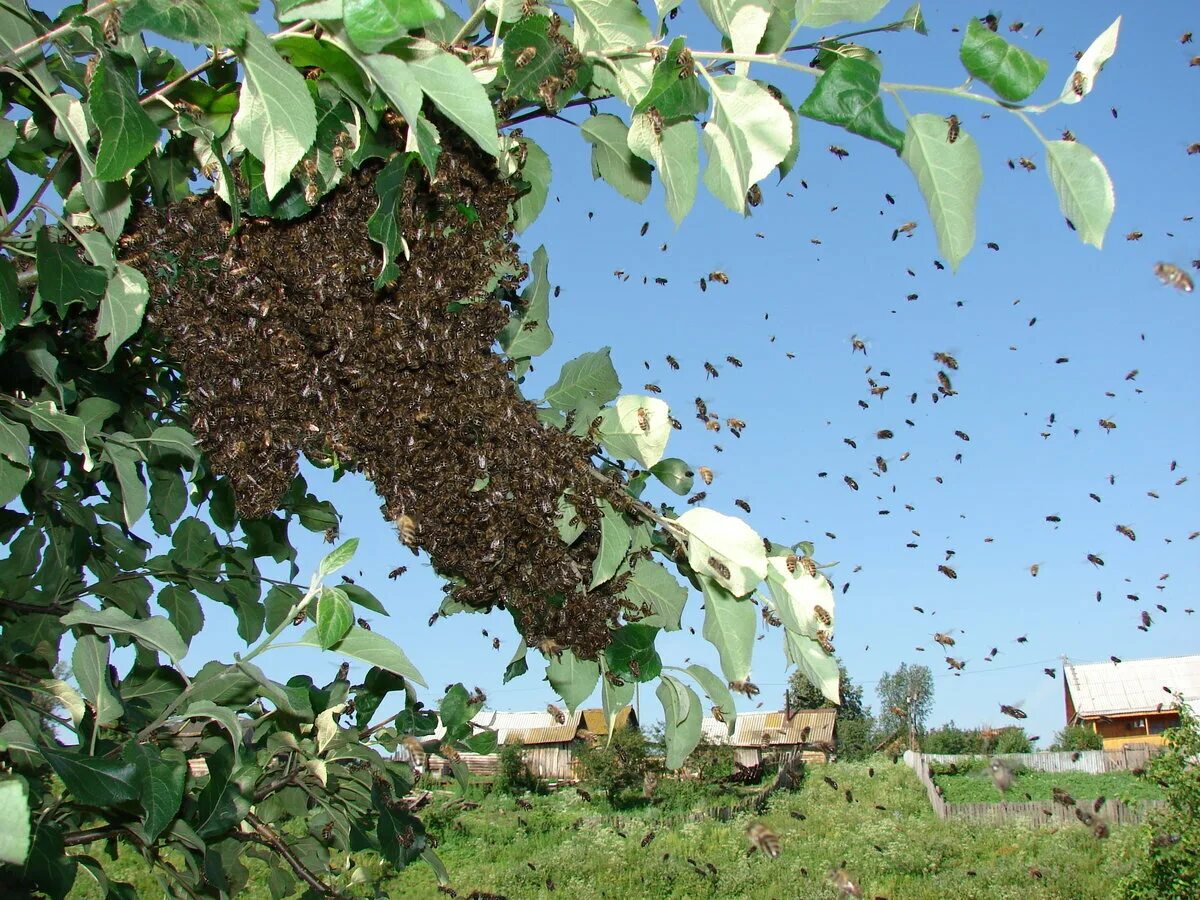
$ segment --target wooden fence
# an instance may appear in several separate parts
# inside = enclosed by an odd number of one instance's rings
[[[998,824],[1057,825],[1078,821],[1074,808],[1050,801],[1032,802],[1017,802],[947,803],[933,780],[930,771],[930,762],[944,763],[974,759],[969,756],[929,755],[906,751],[904,755],[905,764],[914,770],[924,787],[935,814],[941,819],[947,819]],[[1127,803],[1110,798],[1101,806],[1098,815],[1110,824],[1126,825],[1141,823],[1152,808],[1162,805],[1162,801],[1144,800]],[[1062,765],[1062,768],[1040,768],[1035,765],[1026,765],[1039,771],[1096,771],[1086,768],[1072,769],[1055,761],[1047,761],[1045,765]],[[1077,798],[1077,806],[1083,810],[1092,811],[1095,798]],[[1071,754],[1022,754],[1015,757],[1023,762],[1029,756],[1072,756]],[[1106,751],[1086,751],[1103,757]],[[1084,765],[1096,765],[1092,761]],[[1120,762],[1128,762],[1123,757]]]
[[[968,754],[920,754],[930,765],[955,763],[962,764],[983,759],[997,758],[1022,768],[1051,773],[1062,772],[1080,772],[1092,774],[1102,774],[1113,771],[1128,771],[1144,767],[1150,758],[1162,748],[1145,744],[1137,744],[1120,749],[1084,751],[1045,751],[1030,753],[998,755],[994,757]]]

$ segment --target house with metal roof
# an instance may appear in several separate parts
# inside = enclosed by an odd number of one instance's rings
[[[1200,703],[1200,655],[1084,663],[1064,662],[1064,684],[1067,724],[1088,726],[1102,736],[1105,750],[1140,744],[1156,745],[1164,743],[1163,732],[1179,723],[1176,694],[1181,695],[1191,706]]]
[[[734,749],[736,762],[747,767],[756,765],[767,759],[789,759],[798,757],[807,762],[827,762],[835,747],[836,708],[826,708],[815,710],[742,713],[737,714],[733,735],[728,735],[728,726],[711,717],[702,720],[702,735],[713,743],[731,745]]]

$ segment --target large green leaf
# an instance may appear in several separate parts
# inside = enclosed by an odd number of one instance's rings
[[[698,664],[691,664],[684,670],[693,677],[713,702],[722,712],[729,736],[733,734],[736,722],[736,706],[732,693],[725,682],[706,667]]]
[[[329,648],[334,653],[374,665],[404,677],[421,686],[426,686],[424,679],[399,646],[378,632],[370,631],[355,625],[340,641]],[[308,630],[296,643],[302,646],[323,647],[318,637],[317,627]]]
[[[658,677],[662,670],[662,662],[654,644],[659,629],[640,623],[631,623],[623,626],[613,632],[611,642],[605,650],[605,662],[608,670],[623,678],[629,678],[639,682],[649,682]]]
[[[418,28],[442,18],[446,13],[439,0],[344,0],[342,19],[347,33],[357,46],[367,52],[377,52],[387,45],[403,37],[408,30]]]
[[[100,135],[100,142],[96,160],[96,177],[102,181],[111,181],[123,178],[152,151],[157,141],[160,130],[153,122],[139,103],[136,88],[136,69],[131,62],[109,53],[102,53],[93,75],[88,94],[88,107]]]
[[[195,719],[203,719],[215,722],[229,734],[235,765],[240,763],[240,748],[242,744],[242,723],[235,711],[231,708],[206,700],[192,700],[181,717],[184,721]],[[239,672],[239,676],[249,682],[249,677]]]
[[[668,123],[657,133],[649,114],[635,114],[627,139],[628,147],[638,158],[654,165],[663,184],[667,209],[674,222],[678,224],[686,217],[694,204],[699,180],[699,133],[696,125],[690,118]]]
[[[83,635],[78,638],[72,656],[72,672],[84,697],[93,708],[96,725],[107,726],[119,720],[124,712],[120,701],[113,691],[109,671],[110,643],[92,635]]]
[[[680,60],[688,61],[682,54],[686,47],[686,41],[681,37],[673,40],[664,57],[656,64],[650,89],[634,108],[634,113],[645,113],[652,107],[657,110],[659,116],[664,120],[696,116],[704,112],[708,104],[708,99],[700,78],[694,71],[685,70]]]
[[[785,653],[789,661],[797,666],[813,686],[818,688],[831,703],[840,705],[840,675],[836,659],[825,652],[819,643],[811,638],[785,631]]]
[[[245,796],[235,775],[237,763],[237,752],[225,743],[218,750],[207,757],[209,781],[198,796],[190,818],[195,824],[195,832],[202,838],[213,838],[226,832],[245,817],[251,806],[251,801]]]
[[[620,390],[620,382],[611,360],[611,348],[605,347],[600,350],[585,353],[564,364],[555,383],[546,390],[544,400],[554,407],[563,410],[576,409],[586,400],[600,406],[616,398]]]
[[[551,159],[538,144],[525,136],[516,140],[523,149],[525,160],[520,171],[521,178],[530,186],[513,204],[514,218],[514,229],[520,234],[531,225],[543,209],[547,199],[552,175]]]
[[[30,833],[31,813],[26,782],[21,778],[7,777],[0,780],[0,863],[18,866],[24,864],[30,848]]]
[[[889,0],[797,0],[795,7],[796,25],[812,28],[820,28],[844,22],[862,22],[874,18]]]
[[[621,512],[617,510],[607,501],[601,500],[600,505],[602,516],[600,524],[601,536],[600,548],[593,562],[590,590],[607,581],[615,575],[628,551],[632,537],[632,529]]]
[[[104,293],[107,277],[102,268],[84,264],[79,258],[75,247],[52,240],[47,229],[40,229],[36,239],[38,290],[41,298],[55,307],[61,316],[65,315],[68,306],[74,303],[81,303],[88,307]]]
[[[900,150],[905,134],[888,121],[879,93],[880,73],[876,67],[861,59],[839,56],[826,70],[798,110],[801,115],[843,127],[848,131]]]
[[[611,679],[607,676],[601,681],[602,701],[602,709],[608,728],[610,742],[614,731],[613,726],[616,718],[620,711],[632,701],[634,695],[636,682],[631,679]]]
[[[416,56],[409,61],[409,68],[425,95],[430,98],[440,111],[456,124],[488,154],[498,158],[500,151],[495,113],[484,88],[462,60],[429,44],[426,55]]]
[[[624,395],[617,399],[615,406],[605,408],[602,412],[599,433],[602,444],[619,459],[633,459],[649,469],[662,459],[671,431],[669,408],[665,402],[657,398],[641,395]]]
[[[359,545],[359,538],[351,538],[323,557],[318,567],[318,577],[323,578],[343,567],[354,557]]]
[[[42,89],[50,93],[60,88],[60,83],[50,72],[45,59],[42,42],[37,39],[44,29],[39,24],[36,32],[33,25],[38,21],[30,14],[24,1],[0,5],[0,48],[7,58],[17,47],[28,46],[22,53],[13,59],[12,63],[20,63],[22,70],[31,74]]]
[[[172,39],[190,43],[234,48],[240,46],[247,33],[247,17],[236,0],[138,0],[122,9],[122,30],[131,34],[144,30],[153,31]]]
[[[688,562],[697,573],[713,578],[724,588],[739,597],[750,593],[767,574],[767,560],[761,537],[742,520],[705,508],[695,508],[683,514],[677,521],[688,533]]]
[[[650,614],[640,620],[641,624],[662,628],[667,631],[679,630],[682,611],[688,598],[688,591],[662,564],[654,560],[640,560],[633,569],[622,596],[640,610],[650,609]]]
[[[811,575],[799,568],[794,573],[787,570],[786,557],[773,556],[768,559],[767,581],[773,604],[784,626],[789,630],[812,638],[816,637],[818,629],[824,629],[832,637],[833,627],[822,625],[817,618],[816,607],[821,606],[831,618],[835,612],[835,597],[832,587],[826,578],[820,574]]]
[[[664,738],[666,746],[666,764],[669,769],[679,769],[699,742],[701,736],[702,718],[702,708],[699,698],[692,689],[670,676],[664,674],[655,693],[664,709]]]
[[[522,294],[520,308],[514,314],[499,338],[501,346],[510,359],[514,360],[536,356],[546,351],[552,345],[553,333],[549,325],[549,309],[550,287],[548,276],[548,255],[543,244],[534,253],[531,268],[531,279]]]
[[[29,433],[27,428],[0,415],[0,456],[7,459],[21,467],[28,468],[30,464]]]
[[[86,756],[80,753],[56,747],[42,746],[40,752],[62,780],[66,787],[80,803],[88,806],[109,807],[138,798],[141,787],[133,763]]]
[[[261,689],[261,695],[268,700],[281,712],[307,722],[314,719],[311,696],[305,687],[280,685],[269,678],[259,667],[247,662],[237,662],[238,669],[254,680]]]
[[[726,75],[712,79],[713,110],[704,130],[704,144],[708,158],[703,181],[713,194],[735,212],[745,213],[748,188],[763,178],[785,158],[793,140],[793,128],[787,111],[764,88],[742,76]]]
[[[638,203],[643,202],[649,194],[651,183],[651,167],[631,151],[628,141],[629,129],[617,116],[609,114],[601,114],[590,117],[581,124],[580,133],[593,147],[591,160],[593,179],[604,179],[623,196]]]
[[[358,59],[360,63],[368,73],[373,81],[401,114],[406,122],[418,124],[409,132],[409,150],[416,150],[427,170],[431,172],[435,171],[440,150],[435,141],[420,139],[421,131],[420,124],[423,120],[421,116],[422,96],[421,86],[412,70],[406,62],[394,56],[382,54],[372,54]]]
[[[552,655],[548,662],[546,678],[558,695],[573,711],[591,695],[600,677],[600,667],[596,661],[578,659],[571,650],[564,650],[559,654]]]
[[[99,224],[110,241],[116,242],[121,236],[132,207],[129,185],[123,180],[119,181],[105,182],[97,178],[95,162],[89,148],[90,136],[89,125],[82,104],[73,97],[65,94],[55,94],[50,99],[50,104],[58,118],[58,126],[73,146],[81,167],[80,188],[92,217]]]
[[[756,606],[747,599],[737,599],[711,578],[699,576],[705,598],[705,617],[702,634],[718,651],[723,673],[729,682],[744,681],[748,676],[750,671],[758,617]]]
[[[204,617],[201,605],[194,593],[179,585],[168,585],[161,589],[156,596],[156,601],[167,613],[172,623],[176,628],[184,642],[190,644],[190,640],[203,629]]]
[[[1060,208],[1084,242],[1101,249],[1107,228],[1114,213],[1115,199],[1113,184],[1104,165],[1097,155],[1085,145],[1074,141],[1048,141],[1046,145],[1048,175],[1058,197]]]
[[[700,0],[700,6],[721,34],[727,38],[734,53],[739,55],[755,53],[767,28],[773,8],[771,0]],[[742,60],[735,62],[734,70],[737,75],[747,75],[749,62]]]
[[[9,258],[0,258],[0,331],[11,329],[23,319],[25,314],[25,299],[18,283],[16,270]]]
[[[149,649],[165,653],[176,665],[187,655],[187,646],[169,620],[161,615],[142,619],[135,619],[116,607],[110,607],[98,611],[81,602],[77,602],[72,611],[61,618],[61,624],[68,626],[85,625],[94,628],[97,633],[103,636],[114,634],[126,634],[132,637],[140,644]]]
[[[245,45],[239,56],[246,71],[238,110],[233,122],[234,134],[264,166],[263,177],[268,200],[274,198],[290,179],[293,168],[306,153],[316,137],[317,120],[312,96],[299,72],[281,58],[258,26],[251,22],[247,26]]]
[[[909,119],[901,156],[916,178],[931,215],[942,256],[956,269],[975,241],[975,207],[982,180],[982,170],[979,151],[975,140],[963,129],[953,143],[949,142],[947,124],[942,117],[932,114],[918,114]]]
[[[694,473],[684,460],[672,457],[662,459],[651,468],[650,472],[665,486],[680,496],[684,496],[690,493],[694,482]]]
[[[981,23],[979,19],[972,18],[969,23],[960,48],[960,60],[970,74],[986,83],[1003,99],[1014,102],[1026,99],[1040,84],[1048,69],[1047,61],[1036,57],[1024,50],[1013,45]]]
[[[1096,78],[1106,63],[1115,53],[1122,16],[1118,16],[1116,20],[1097,38],[1079,58],[1075,67],[1064,86],[1060,99],[1064,103],[1077,103],[1094,88]]]
[[[139,330],[149,299],[149,289],[147,281],[140,271],[124,264],[118,264],[113,273],[100,306],[99,317],[96,324],[96,337],[104,339],[107,357],[106,362],[111,360],[119,347]]]
[[[125,745],[124,758],[134,764],[137,778],[142,786],[139,798],[143,808],[143,829],[148,840],[153,842],[170,823],[179,811],[182,801],[187,769],[186,761],[180,751],[171,748],[162,753],[154,744],[141,744],[131,741]]]
[[[145,512],[148,501],[148,490],[141,478],[139,468],[144,461],[143,455],[135,446],[131,446],[132,437],[124,432],[115,432],[105,443],[101,461],[111,464],[114,468],[121,491],[122,508],[125,524],[131,529]]]
[[[375,177],[375,189],[380,203],[367,221],[368,236],[383,247],[383,264],[375,283],[375,289],[380,290],[395,280],[401,271],[397,262],[401,253],[408,254],[397,216],[398,208],[409,166],[417,154],[403,153],[392,158]]]
[[[531,15],[523,18],[505,33],[503,48],[503,72],[508,82],[504,92],[504,97],[516,97],[534,101],[540,101],[540,87],[550,80],[555,78],[554,84],[562,84],[562,88],[554,92],[556,96],[563,90],[573,88],[579,78],[574,73],[572,79],[565,79],[569,46],[551,37],[551,19],[543,15]]]
[[[354,622],[353,610],[348,597],[339,588],[325,588],[321,592],[316,604],[316,631],[318,640],[322,649],[329,649],[346,635]]]

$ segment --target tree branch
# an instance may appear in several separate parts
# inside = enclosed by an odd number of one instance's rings
[[[69,610],[69,605],[58,603],[45,605],[33,604],[2,597],[0,597],[0,606],[24,613],[39,614],[61,615]]]
[[[246,835],[245,839],[256,840],[274,850],[296,873],[311,889],[326,897],[345,900],[345,896],[320,880],[296,855],[290,846],[273,830],[253,813],[248,813],[246,819],[256,831],[254,836]],[[239,834],[235,836],[243,840],[243,835]]]
[[[545,117],[558,117],[558,112],[544,107],[501,121],[497,127],[503,128],[522,123],[533,119]],[[612,97],[602,97],[600,98],[581,98],[569,102],[562,107],[565,109],[585,105],[592,105]]]
[[[112,838],[123,837],[137,841],[136,837],[123,826],[119,825],[108,825],[83,830],[66,834],[63,838],[64,847],[72,847]]]

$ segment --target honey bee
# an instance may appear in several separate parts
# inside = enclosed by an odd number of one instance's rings
[[[780,838],[766,826],[759,822],[751,822],[747,828],[747,838],[751,851],[761,851],[763,855],[773,859],[780,855]]]
[[[319,188],[315,182],[310,182],[305,185],[304,192],[305,203],[311,207],[316,205],[319,198]]]
[[[676,57],[676,62],[680,69],[679,74],[680,79],[688,78],[694,76],[695,72],[695,64],[692,55],[688,49],[684,47]]]
[[[1193,143],[1188,146],[1186,151],[1188,155],[1200,154],[1200,143]]]
[[[596,416],[590,424],[587,430],[587,439],[594,441],[603,423],[603,416]]]
[[[662,390],[661,387],[656,384],[650,383],[644,384],[644,390],[656,394],[661,394]]]
[[[607,671],[605,673],[606,680],[615,687],[620,687],[625,685],[624,680],[614,673]]]
[[[960,430],[956,430],[954,433],[957,437],[966,442],[970,442],[970,437],[964,432]]]
[[[704,367],[707,374],[706,377],[710,376],[714,378],[719,377],[719,371],[709,362],[705,360]]]
[[[699,466],[697,469],[698,473],[705,484],[706,485],[711,485],[713,480],[714,474],[710,467],[704,466]]]
[[[547,705],[547,711],[558,724],[565,724],[566,720],[566,716],[563,710],[555,704],[551,703]]]
[[[457,750],[448,743],[442,743],[438,749],[438,755],[454,763],[461,763],[461,756]]]
[[[814,605],[814,614],[819,621],[824,625],[828,627],[832,626],[832,616],[825,608],[819,605]]]
[[[939,392],[946,396],[952,396],[957,393],[953,388],[950,378],[943,370],[939,370],[937,377],[939,384]]]
[[[661,139],[664,129],[664,121],[660,112],[657,107],[651,106],[646,111],[647,118],[656,138]]]
[[[849,475],[845,475],[843,479],[844,481],[852,490],[857,491],[859,490],[859,486],[856,480]]]
[[[747,513],[751,513],[751,507],[749,503],[743,499],[739,498],[734,500],[736,505]]]
[[[707,281],[703,276],[699,280],[699,285],[702,292],[707,292]]]
[[[113,8],[105,18],[102,25],[102,31],[105,41],[111,46],[116,46],[120,40],[120,27],[122,19],[120,8]]]
[[[1193,292],[1194,286],[1191,276],[1181,268],[1171,263],[1159,262],[1154,265],[1154,274],[1163,283],[1174,287],[1184,292]]]
[[[863,896],[862,888],[855,882],[844,868],[831,868],[827,876],[830,883],[837,892],[839,898],[855,897],[859,898]]]
[[[344,132],[340,132],[335,142],[331,151],[332,160],[336,168],[341,169],[345,166],[345,148],[343,140],[349,137]]]
[[[960,135],[960,121],[956,115],[952,114],[945,119],[948,127],[947,134],[947,139],[948,143],[952,144],[956,142]]]
[[[414,518],[402,512],[396,519],[395,522],[400,538],[403,544],[415,553],[417,552],[417,524]]]
[[[709,273],[709,280],[717,282],[723,285],[729,285],[729,278],[727,274],[719,270],[715,270]]]
[[[307,617],[307,611],[302,611],[293,618],[293,625],[296,626],[302,625],[305,621]]]
[[[935,642],[944,647],[953,647],[956,643],[955,639],[950,634],[942,633],[935,633],[934,638]]]
[[[761,189],[756,183],[749,188],[746,197],[746,202],[752,207],[758,207],[762,202],[763,197]]]
[[[523,68],[533,61],[537,53],[536,47],[529,46],[522,49],[517,55],[514,61],[515,67],[519,69]]]
[[[948,353],[944,352],[935,352],[933,355],[934,360],[952,370],[956,370],[960,367],[957,359]]]
[[[668,419],[672,428],[675,430],[682,430],[682,423],[676,419],[672,416],[668,416]]]
[[[881,474],[886,474],[888,470],[887,463],[885,459],[881,456],[877,456],[875,461],[876,461],[877,468]]]
[[[950,669],[957,671],[961,671],[965,668],[966,662],[952,657],[946,657],[946,661]]]
[[[731,430],[738,431],[746,429],[746,422],[738,418],[731,417],[726,420],[727,425]]]
[[[1037,167],[1035,163],[1029,159],[1023,156],[1018,159],[1019,165],[1025,170],[1030,172],[1035,171]]]
[[[757,685],[747,680],[733,681],[729,683],[729,688],[736,693],[740,693],[749,698],[753,698],[759,694],[760,690]]]
[[[830,641],[828,633],[818,628],[815,639],[825,652],[830,655],[834,655],[836,651],[834,646]]]
[[[1136,535],[1132,528],[1127,525],[1117,524],[1115,527],[1116,531],[1132,541],[1136,541]]]
[[[799,563],[800,557],[795,554],[789,554],[785,560],[785,567],[789,573],[794,574]]]
[[[882,440],[892,439],[894,437],[894,433],[889,429],[882,429],[877,431],[875,435],[877,439]]]
[[[501,641],[499,637],[494,637],[492,640],[492,645],[494,650],[499,650],[501,646]]]
[[[726,357],[726,361],[735,367],[740,368],[744,366],[740,359],[731,355]]]
[[[665,358],[669,366],[673,370],[679,370],[680,366],[677,360],[671,355],[667,355]]]
[[[1019,720],[1027,718],[1027,714],[1022,710],[1014,706],[1004,704],[1000,704],[1000,710],[1002,714],[1006,715]]]
[[[640,665],[637,660],[631,658],[628,662],[628,667],[632,675],[636,678],[640,679]]]
[[[866,343],[856,335],[852,335],[851,339],[852,349],[852,354],[855,352],[862,352],[866,357],[867,353]]]
[[[322,829],[321,836],[322,841],[327,844],[331,842],[334,832],[335,824],[333,820],[328,821]]]
[[[645,433],[649,433],[650,429],[650,423],[648,411],[643,407],[638,407],[636,412],[638,425],[641,430]]]
[[[712,717],[717,721],[723,724],[726,722],[723,711],[720,706],[715,705],[711,707]]]
[[[440,617],[439,613],[435,611],[429,618],[427,622],[427,627],[431,627]]]
[[[689,505],[693,505],[702,501],[706,498],[707,495],[705,491],[701,491],[694,494],[686,500]]]
[[[359,627],[366,631],[372,631],[369,621],[364,618],[360,617],[356,620]]]
[[[1072,131],[1068,129],[1064,129],[1061,135],[1061,139],[1065,142],[1075,142],[1076,138]]]
[[[1098,422],[1101,428],[1107,431],[1111,431],[1117,427],[1113,421],[1105,419],[1099,419]]]
[[[1076,70],[1072,75],[1070,84],[1073,92],[1077,97],[1083,97],[1086,92],[1086,79],[1082,72]]]
[[[387,576],[390,580],[394,580],[404,574],[407,570],[407,566],[400,566],[390,571]]]
[[[205,111],[200,107],[195,104],[185,100],[176,100],[172,102],[176,112],[185,115],[194,120],[199,120],[205,115]]]
[[[1104,560],[1096,554],[1087,554],[1086,559],[1095,566],[1100,567],[1104,566],[1105,564]]]
[[[840,160],[848,157],[850,152],[841,147],[836,145],[829,145],[828,150]]]
[[[799,559],[799,564],[803,571],[810,577],[816,578],[818,570],[815,561],[810,557],[804,556]]]
[[[714,556],[710,556],[707,560],[708,566],[718,575],[722,578],[728,580],[731,575],[730,570],[726,564]]]
[[[951,579],[957,579],[957,574],[955,570],[947,565],[942,564],[937,567],[939,572]]]

